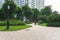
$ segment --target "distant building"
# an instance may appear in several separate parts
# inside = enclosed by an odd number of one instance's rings
[[[44,0],[14,0],[15,3],[20,7],[25,6],[23,5],[27,5],[31,8],[36,8],[40,10],[42,7],[43,9],[44,4]]]
[[[12,0],[20,7],[21,7],[25,5],[27,5],[31,8],[36,8],[40,10],[40,9],[44,7],[44,0]],[[5,0],[0,0],[0,7],[1,7],[4,1]]]
[[[3,2],[4,4],[4,0],[0,0],[0,7],[1,9]]]

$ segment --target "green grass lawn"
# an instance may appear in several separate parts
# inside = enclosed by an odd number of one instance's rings
[[[60,23],[58,22],[53,22],[49,23],[39,23],[40,26],[44,26],[53,27],[60,27]]]
[[[31,25],[27,25],[23,26],[10,26],[10,29],[8,30],[6,30],[6,26],[0,26],[0,31],[15,31],[25,29],[31,27]]]
[[[47,23],[40,23],[39,25],[43,26],[47,26]]]

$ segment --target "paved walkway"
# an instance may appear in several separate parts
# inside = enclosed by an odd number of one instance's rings
[[[32,25],[32,27],[27,29],[17,31],[7,32],[0,32],[0,40],[60,40],[60,28],[50,27],[44,27],[36,25]]]

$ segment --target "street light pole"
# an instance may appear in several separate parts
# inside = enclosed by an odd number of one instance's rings
[[[9,17],[10,5],[8,5],[7,8],[8,9],[7,12],[8,12],[7,15],[7,28],[5,29],[9,30]]]

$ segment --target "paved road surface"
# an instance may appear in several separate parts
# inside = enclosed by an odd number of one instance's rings
[[[60,40],[60,28],[52,27],[44,27],[36,25],[32,25],[32,27],[27,29],[17,31],[7,32],[0,32],[0,40]]]

